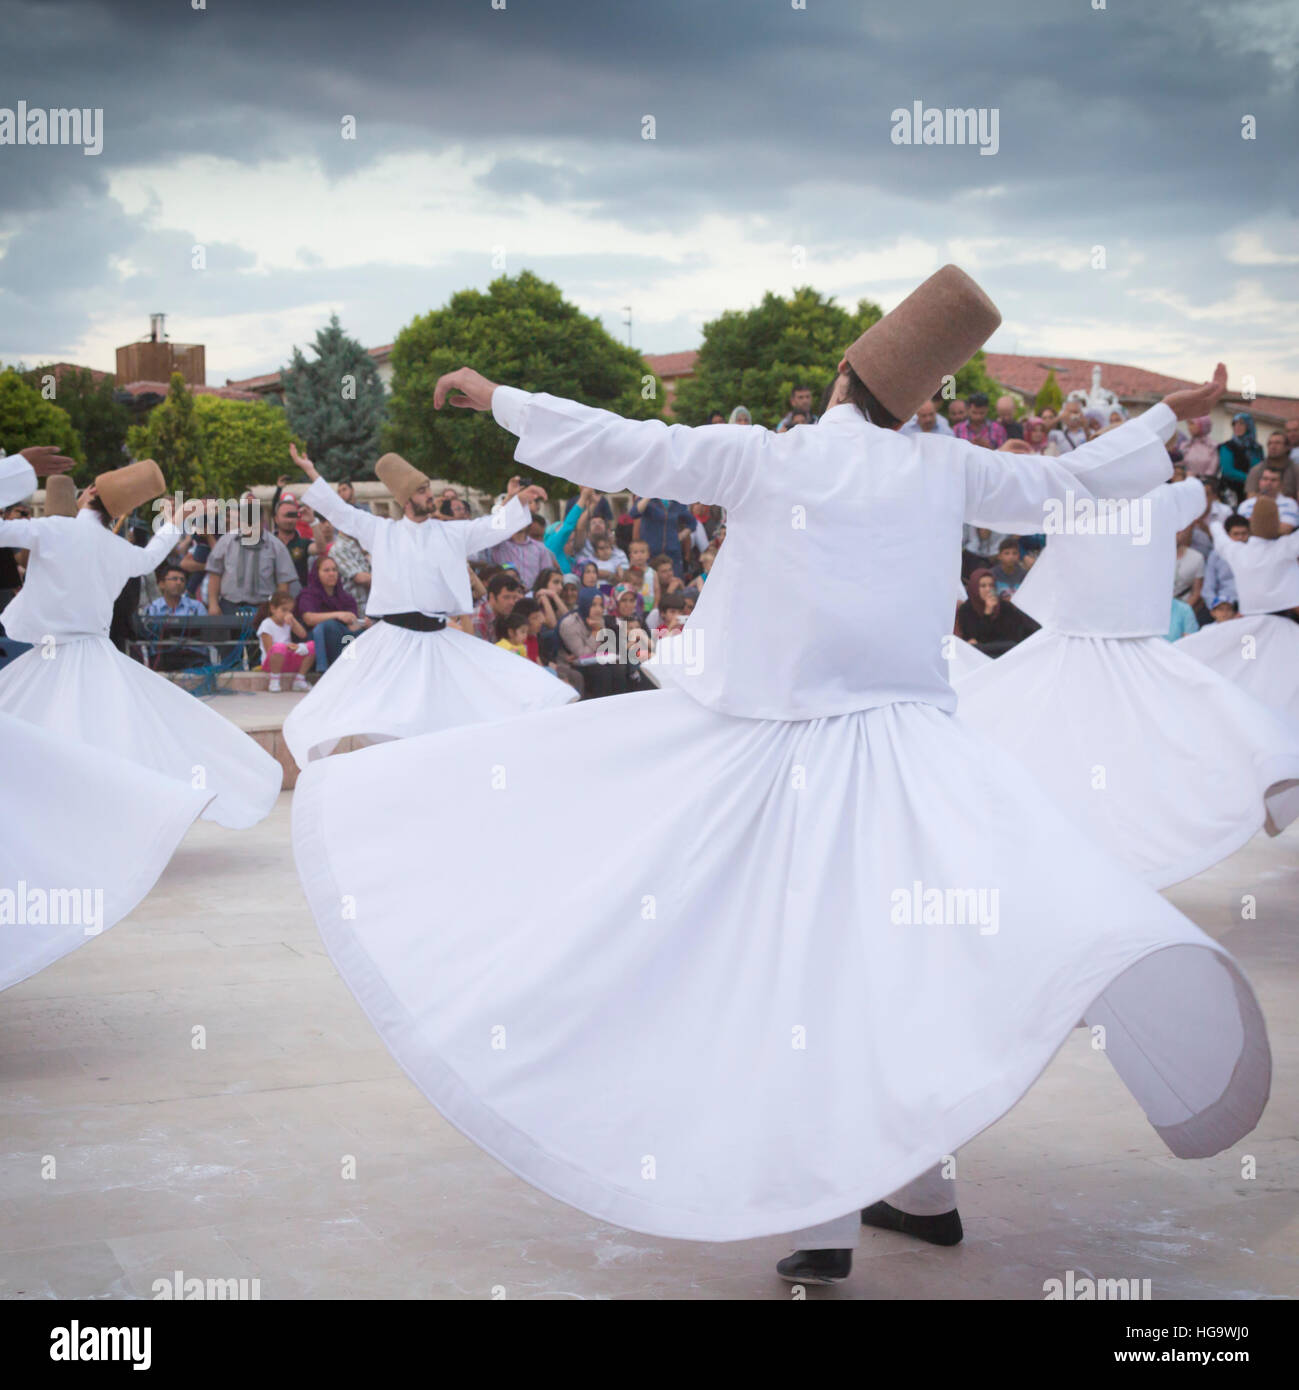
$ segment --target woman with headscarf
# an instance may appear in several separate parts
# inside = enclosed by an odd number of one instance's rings
[[[1031,415],[1023,423],[1023,440],[1028,446],[1029,452],[1035,455],[1044,455],[1048,448],[1048,428],[1046,423],[1039,415]]]
[[[1188,420],[1189,439],[1182,450],[1182,458],[1188,477],[1208,477],[1217,475],[1219,463],[1218,449],[1211,441],[1212,420],[1209,415]]]
[[[606,636],[605,601],[599,589],[591,585],[584,585],[579,589],[576,609],[564,617],[559,624],[558,635],[568,661],[582,674],[584,684],[582,699],[591,699],[616,693],[625,688],[625,679],[621,684],[618,678],[620,669],[615,660],[610,660],[611,642]]]
[[[318,668],[323,673],[331,663],[340,658],[346,637],[359,635],[366,625],[360,618],[357,602],[344,588],[337,563],[330,555],[324,555],[311,566],[307,583],[298,596],[296,603],[296,616],[308,631],[314,644]]]
[[[1012,600],[998,596],[992,569],[980,568],[971,573],[966,585],[968,599],[957,609],[956,634],[990,657],[1000,656],[1036,631],[1039,625],[1016,607]]]
[[[1244,496],[1244,489],[1247,476],[1251,468],[1262,459],[1263,452],[1257,441],[1253,416],[1248,412],[1239,412],[1232,417],[1232,436],[1218,446],[1219,471],[1224,483],[1238,499]]]
[[[732,410],[728,423],[735,425],[751,426],[753,424],[751,415],[748,409],[741,404]]]

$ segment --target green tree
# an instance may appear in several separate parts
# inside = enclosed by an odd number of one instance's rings
[[[372,472],[386,411],[384,391],[375,363],[358,340],[344,333],[335,314],[327,326],[317,332],[315,342],[316,361],[308,361],[296,347],[290,365],[280,373],[284,386],[284,407],[289,427],[306,442],[308,452],[323,475],[332,480],[352,479]]]
[[[1034,414],[1040,414],[1043,409],[1049,406],[1058,414],[1063,402],[1063,394],[1056,378],[1055,372],[1053,368],[1048,371],[1046,379],[1036,395],[1034,403]]]
[[[195,401],[180,372],[172,373],[167,398],[151,411],[146,421],[129,429],[127,442],[130,455],[136,459],[153,458],[158,464],[170,489],[194,497],[221,495],[219,491],[208,489],[202,436],[195,413]]]
[[[985,353],[979,349],[970,360],[955,373],[955,384],[949,397],[944,389],[944,400],[952,399],[958,396],[968,399],[972,394],[981,393],[988,397],[990,404],[995,405],[996,398],[1005,393],[999,383],[987,373]]]
[[[851,313],[810,287],[801,287],[788,300],[768,291],[760,304],[750,310],[728,310],[705,326],[693,375],[683,380],[674,399],[674,416],[685,424],[703,424],[714,409],[727,413],[741,403],[750,410],[755,423],[774,427],[788,408],[789,391],[798,383],[809,385],[813,391],[814,409],[825,387],[833,379],[845,348],[883,315],[879,305],[863,299]]]
[[[233,498],[252,485],[273,483],[285,472],[296,473],[289,459],[289,443],[303,443],[291,429],[284,410],[277,405],[261,401],[249,402],[204,395],[195,398],[195,414],[201,436],[208,479],[207,494]]]
[[[56,373],[51,365],[42,365],[24,372],[24,379],[67,413],[82,442],[85,458],[71,474],[79,486],[90,482],[97,473],[122,466],[125,461],[123,449],[131,419],[129,410],[114,398],[115,378],[110,374],[104,374],[97,383],[89,369],[79,368]]]
[[[25,448],[37,445],[58,445],[62,453],[80,462],[84,461],[82,442],[66,410],[44,398],[39,390],[27,382],[18,371],[11,367],[0,371],[0,445],[6,453],[15,453]]]
[[[525,270],[519,276],[497,278],[485,292],[466,290],[453,295],[447,306],[417,317],[400,332],[393,349],[394,375],[382,447],[398,452],[431,475],[492,491],[499,490],[518,469],[512,458],[515,440],[485,413],[433,408],[433,388],[440,374],[468,365],[496,380],[533,391],[545,391],[636,418],[656,418],[662,386],[637,352],[616,342],[599,322],[565,301],[558,287]]]

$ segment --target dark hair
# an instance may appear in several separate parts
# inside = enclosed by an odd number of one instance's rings
[[[720,419],[724,424],[727,418],[724,412],[719,410],[714,409],[709,412],[707,419],[707,423],[711,424],[716,419]]]
[[[670,555],[661,552],[651,557],[650,562],[650,568],[656,569],[661,565],[665,563],[673,566],[675,571],[675,565]]]
[[[527,626],[527,614],[519,614],[517,608],[509,614],[498,616],[495,620],[494,627],[497,640],[508,639],[511,632]]]
[[[164,579],[173,572],[181,574],[183,578],[188,578],[186,572],[180,564],[170,563],[162,566],[157,575],[158,580]]]
[[[532,590],[534,594],[544,589],[549,582],[551,576],[557,574],[562,574],[556,567],[547,567],[539,571],[533,583]]]
[[[660,613],[671,610],[685,610],[685,598],[683,593],[675,591],[664,595],[659,605]]]
[[[507,590],[522,590],[522,584],[516,572],[506,570],[502,570],[491,577],[486,586],[488,596],[496,596]]]
[[[799,392],[806,391],[810,393],[811,389],[810,386],[805,383],[800,382],[795,384],[791,389],[790,395],[793,395]]]
[[[1020,543],[1016,536],[1004,536],[998,547],[998,553],[1007,549],[1012,549],[1018,552],[1020,551]]]
[[[526,596],[517,600],[512,613],[528,618],[531,614],[542,611],[540,603],[534,599]]]
[[[1261,466],[1261,472],[1272,472],[1280,476],[1284,474],[1285,465],[1280,463],[1273,462],[1265,460]]]
[[[989,404],[989,399],[987,395],[981,392],[976,392],[971,395],[968,400],[968,404],[973,407],[987,408]]]
[[[1223,530],[1229,534],[1232,529],[1237,526],[1242,526],[1248,529],[1252,529],[1250,519],[1238,513],[1233,513],[1223,522]]]
[[[449,498],[442,499],[438,508],[438,512],[442,515],[448,517],[453,517],[453,499]]]
[[[847,381],[847,401],[857,407],[870,422],[884,429],[898,429],[902,422],[884,407],[865,383],[860,378],[851,365],[845,365],[845,374]]]

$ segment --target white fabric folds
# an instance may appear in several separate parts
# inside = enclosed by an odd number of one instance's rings
[[[1153,887],[1162,888],[1195,875],[1241,848],[1260,828],[1275,836],[1299,815],[1299,724],[1257,701],[1162,638],[1113,638],[1063,635],[1043,629],[988,666],[957,681],[960,717],[1024,763],[1063,811]]]
[[[294,845],[302,884],[333,960],[396,1058],[445,1117],[538,1189],[619,1226],[668,1238],[730,1241],[815,1226],[899,1189],[990,1125],[1025,1093],[1082,1016],[1099,1028],[1112,1064],[1173,1152],[1186,1158],[1217,1153],[1253,1128],[1267,1099],[1270,1066],[1265,1027],[1252,991],[1228,953],[1069,825],[1026,772],[952,715],[917,702],[798,722],[733,717],[667,691],[612,698],[376,747],[310,765],[294,793]],[[556,759],[558,747],[641,749],[651,815],[636,817],[636,856],[592,874],[564,821],[544,813],[558,795],[573,809],[607,803],[607,770],[597,757]],[[547,866],[546,878],[483,862],[484,834]],[[430,891],[426,868],[431,847],[451,871]],[[708,786],[710,795],[682,802],[668,793],[684,786]],[[989,804],[1016,807],[1013,818],[979,814]]]
[[[1299,625],[1286,618],[1273,615],[1253,615],[1205,626],[1176,643],[1179,651],[1202,663],[1239,686],[1261,702],[1299,721]]]
[[[118,754],[135,765],[175,778],[183,787],[210,793],[203,817],[230,828],[246,828],[262,820],[272,808],[282,784],[282,766],[242,730],[184,690],[118,652],[105,637],[89,636],[31,649],[0,671],[0,711],[83,743]],[[98,807],[101,815],[114,814],[114,804]]]
[[[407,738],[459,725],[507,718],[526,712],[563,705],[577,698],[575,691],[544,668],[453,627],[430,633],[422,633],[380,622],[344,648],[342,656],[331,664],[309,694],[293,708],[284,724],[283,737],[300,768],[314,758],[326,757],[342,739],[352,736],[374,742]]]
[[[16,984],[102,933],[130,913],[149,892],[191,824],[213,796],[104,751],[70,741],[62,732],[38,728],[0,713],[0,760],[5,770],[5,795],[0,798],[0,990]]]

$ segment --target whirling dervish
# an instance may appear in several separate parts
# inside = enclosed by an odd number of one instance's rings
[[[472,610],[467,557],[529,525],[531,501],[545,498],[544,489],[511,481],[503,508],[473,521],[439,519],[429,478],[395,453],[380,458],[375,471],[402,507],[402,518],[393,521],[344,502],[295,446],[291,456],[312,481],[301,500],[371,553],[373,578],[366,615],[379,621],[344,649],[308,695],[293,709],[284,723],[284,739],[300,767],[331,752],[339,741],[350,736],[368,742],[403,739],[464,724],[495,720],[569,703],[577,693],[541,667],[517,658],[451,624],[454,617]]]
[[[1158,889],[1189,878],[1232,854],[1262,828],[1274,836],[1299,815],[1299,722],[1288,719],[1184,653],[1184,641],[1168,642],[1177,534],[1203,516],[1209,504],[1203,484],[1195,478],[1157,486],[1143,497],[1097,510],[1078,501],[1048,520],[1048,545],[1016,593],[1016,603],[1043,628],[993,663],[958,680],[959,717],[1022,760],[1071,819]]]
[[[22,981],[116,924],[149,892],[189,827],[213,796],[101,749],[81,743],[58,728],[43,728],[0,712],[0,755],[4,768],[4,791],[0,798],[0,990]],[[72,465],[52,448],[39,447],[0,460],[0,510],[35,491],[37,479],[32,463],[44,470]],[[47,481],[47,495],[75,491],[62,472]]]
[[[784,1272],[846,1275],[863,1208],[892,1196],[932,1210],[934,1166],[1016,1104],[1082,1017],[1106,1031],[1109,1058],[1173,1153],[1215,1154],[1254,1126],[1267,1098],[1270,1052],[1254,992],[1229,954],[1067,821],[1028,774],[956,717],[940,639],[951,627],[963,522],[1036,532],[1053,498],[1142,494],[1170,472],[1158,428],[1204,410],[1218,388],[1195,389],[1058,460],[998,453],[949,437],[896,431],[995,330],[1001,315],[969,276],[949,265],[847,347],[821,423],[779,434],[759,428],[665,426],[494,383],[466,367],[439,380],[434,403],[488,411],[518,438],[519,463],[608,491],[695,499],[727,508],[728,535],[689,626],[703,635],[692,665],[661,664],[663,688],[375,748],[310,766],[295,791],[294,842],[301,881],[333,960],[402,1066],[452,1123],[534,1186],[603,1220],[660,1236],[725,1242],[833,1223],[847,1230],[838,1249],[828,1234]],[[591,889],[582,875],[556,875],[540,896],[527,874],[447,875],[430,896],[420,867],[433,845],[445,863],[473,863],[483,829],[552,863],[571,851],[567,825],[539,808],[599,804],[606,774],[596,761],[553,751],[611,744],[649,750],[638,784],[649,805],[674,806],[673,787],[707,788],[684,814],[661,813],[639,825],[636,865]],[[879,620],[844,642],[841,617],[866,591],[879,596]],[[1013,822],[968,814],[991,799],[1018,808]],[[899,533],[913,550],[905,579],[893,561]],[[770,630],[790,638],[773,660]]]
[[[1299,720],[1299,624],[1293,620],[1299,604],[1299,530],[1282,535],[1277,504],[1272,498],[1259,497],[1248,520],[1248,538],[1229,537],[1227,526],[1240,517],[1212,521],[1210,528],[1215,547],[1227,562],[1236,581],[1240,617],[1205,626],[1178,643],[1180,650],[1232,681],[1264,703]]]
[[[110,530],[110,523],[163,494],[166,486],[156,462],[146,460],[100,474],[82,495],[76,515],[0,522],[0,544],[25,547],[31,555],[25,584],[3,613],[7,634],[34,646],[0,671],[0,711],[122,756],[208,794],[202,816],[230,828],[246,828],[265,818],[282,785],[281,765],[243,731],[179,687],[116,650],[108,636],[114,600],[129,579],[155,569],[175,544],[179,531],[166,519],[146,546],[136,547]]]

